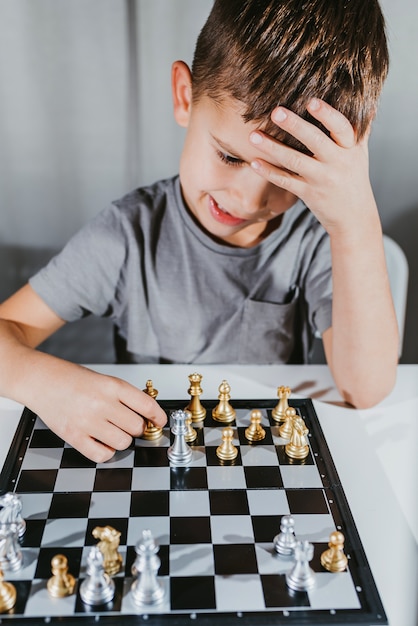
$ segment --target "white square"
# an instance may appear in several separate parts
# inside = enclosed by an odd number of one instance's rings
[[[52,493],[34,493],[32,494],[18,494],[22,504],[22,515],[25,520],[42,519],[47,519],[52,499]]]
[[[289,514],[290,512],[285,490],[267,489],[263,490],[248,490],[247,495],[249,506],[250,515],[282,515]]]
[[[259,574],[283,574],[289,571],[293,567],[295,562],[293,556],[282,556],[277,553],[274,548],[273,541],[266,543],[259,543],[255,544],[255,549],[257,561],[257,566]]]
[[[21,580],[30,580],[34,578],[35,573],[40,550],[39,548],[22,548],[22,553],[23,559],[21,568],[16,571],[4,570],[4,578],[6,581]]]
[[[60,466],[63,450],[62,448],[29,448],[26,453],[21,468],[23,470],[52,469],[58,469]]]
[[[223,576],[215,576],[215,584],[217,608],[220,611],[262,611],[266,609],[265,604],[261,581],[258,575],[252,574],[245,575]]]
[[[236,422],[237,426],[242,427],[248,427],[250,424],[251,414],[252,410],[256,410],[258,408],[254,406],[254,409],[240,410],[237,411],[237,415]],[[264,409],[260,409],[262,415],[261,424],[263,427],[269,426],[269,421],[267,415],[267,411]]]
[[[116,451],[113,457],[109,460],[103,463],[96,464],[98,469],[105,469],[128,468],[132,468],[134,464],[134,451],[130,449],[126,450]]]
[[[110,506],[116,517],[129,517],[130,512],[131,494],[130,492],[92,492],[89,513],[89,518],[105,518],[110,516]]]
[[[243,466],[208,466],[207,470],[208,486],[209,489],[246,489],[246,484]]]
[[[221,515],[217,516],[211,516],[212,544],[239,544],[254,543],[254,534],[250,516],[246,515],[234,515],[232,516]]]
[[[170,499],[170,517],[181,517],[188,516],[193,517],[210,515],[209,494],[207,491],[171,491],[169,495]]]
[[[143,530],[151,530],[154,540],[159,544],[169,544],[170,534],[170,518],[163,516],[156,516],[154,517],[140,517],[130,518],[128,522],[127,545],[131,545],[135,546],[138,541],[141,540]]]
[[[192,544],[186,545],[178,544],[178,545],[169,545],[170,576],[205,576],[214,574],[214,565],[213,548],[211,544]]]
[[[328,543],[330,534],[336,530],[332,516],[327,514],[294,514],[293,517],[295,523],[294,528],[295,535],[296,535],[299,541],[308,540],[312,542],[324,542]]]
[[[275,447],[271,445],[257,445],[253,446],[249,445],[243,445],[241,448],[241,452],[242,464],[245,466],[272,466],[277,467],[279,463]]]
[[[58,472],[54,490],[56,492],[72,492],[76,491],[81,492],[88,492],[93,491],[95,476],[95,468],[72,468],[68,469],[62,468]]]
[[[311,488],[323,488],[323,484],[317,468],[315,465],[291,465],[287,466],[283,465],[280,468],[284,487],[288,489],[298,489],[302,488],[306,489]]]
[[[31,590],[25,609],[25,614],[31,616],[39,616],[43,617],[56,616],[73,616],[76,599],[76,593],[62,598],[55,598],[50,595],[45,584],[45,580],[38,580],[34,579],[32,583]]]
[[[148,490],[152,491],[161,490],[170,490],[170,471],[168,467],[155,467],[151,469],[147,467],[134,467],[132,475],[132,491],[144,491]]]
[[[63,518],[61,519],[51,519],[46,522],[41,543],[42,547],[80,547],[84,545],[87,526],[88,518]]]
[[[222,444],[222,431],[228,424],[222,425],[220,423],[219,428],[209,427],[204,427],[204,440],[206,446],[215,446],[217,447]],[[237,446],[239,442],[238,436],[236,428],[232,427],[233,433],[232,443]]]
[[[347,572],[334,573],[322,572],[317,572],[315,576],[315,585],[313,589],[308,592],[310,604],[313,609],[320,609],[333,610],[344,609],[357,609],[361,608],[360,602],[352,580],[351,575]]]

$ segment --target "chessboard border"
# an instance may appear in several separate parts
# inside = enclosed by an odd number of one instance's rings
[[[300,410],[310,432],[310,446],[323,483],[324,491],[336,525],[340,525],[345,538],[346,545],[350,546],[350,555],[356,559],[356,576],[352,576],[356,586],[361,587],[361,611],[351,609],[337,612],[332,618],[332,624],[342,624],[355,626],[361,624],[383,626],[389,623],[353,517],[324,434],[311,399],[307,398],[291,398],[288,405]],[[224,626],[278,626],[282,624],[296,625],[330,623],[330,610],[315,611],[315,619],[310,611],[290,610],[281,620],[277,612],[265,613],[246,611],[239,615],[219,612],[209,613],[180,613],[116,615],[78,615],[47,618],[49,624],[62,623],[66,625],[87,626],[101,624],[108,626],[120,626],[126,624],[142,624],[182,626],[189,620],[199,626],[212,626],[215,622]],[[0,475],[0,495],[15,490],[19,470],[38,416],[25,406]],[[276,403],[273,399],[255,399],[251,398],[230,401],[235,409],[257,408],[271,411]],[[158,400],[161,407],[168,413],[184,406],[187,400],[183,399]],[[15,616],[22,623],[35,626],[46,624],[45,618]],[[219,400],[201,399],[202,403],[209,414]],[[13,615],[0,614],[0,624],[13,623]],[[353,622],[349,619],[353,614]]]

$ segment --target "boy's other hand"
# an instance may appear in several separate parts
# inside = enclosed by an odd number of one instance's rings
[[[308,207],[316,216],[330,235],[337,233],[344,234],[357,232],[360,220],[364,223],[368,209],[373,216],[376,211],[376,206],[369,178],[368,141],[369,133],[358,142],[355,131],[345,116],[323,101],[315,98],[308,103],[307,110],[330,132],[330,138],[317,127],[285,108],[280,106],[273,110],[271,117],[275,124],[305,145],[313,155],[307,155],[280,142],[260,131],[252,132],[249,140],[266,155],[266,159],[256,159],[252,164],[255,171],[276,185],[291,192],[303,200]]]

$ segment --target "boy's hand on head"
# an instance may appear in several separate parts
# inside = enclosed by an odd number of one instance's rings
[[[55,376],[51,378],[51,389],[31,403],[33,408],[47,425],[59,436],[85,456],[96,462],[103,462],[109,460],[117,450],[123,450],[129,447],[133,438],[141,435],[145,427],[145,420],[148,419],[161,428],[167,421],[167,415],[152,397],[121,379],[97,373],[84,367],[63,361],[57,360]]]
[[[272,113],[272,120],[282,129],[297,139],[308,148],[312,155],[306,155],[286,145],[259,131],[253,132],[250,137],[251,142],[265,155],[265,159],[256,159],[252,164],[255,171],[276,185],[289,191],[301,198],[322,224],[329,234],[338,233],[346,234],[356,232],[360,219],[363,223],[369,209],[373,215],[377,210],[369,178],[368,163],[368,135],[357,142],[355,131],[347,119],[335,109],[323,101],[312,98],[307,107],[310,114],[323,124],[330,133],[330,138],[320,129],[287,109],[278,106]]]

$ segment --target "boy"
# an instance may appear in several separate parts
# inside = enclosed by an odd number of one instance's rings
[[[375,404],[391,390],[396,376],[398,334],[385,264],[380,222],[368,175],[367,139],[388,64],[383,18],[376,0],[227,0],[217,0],[198,40],[191,72],[180,60],[172,66],[172,86],[175,120],[187,129],[178,177],[135,191],[116,203],[85,227],[50,264],[0,307],[0,392],[33,408],[56,433],[96,462],[105,461],[143,432],[143,416],[162,426],[166,417],[156,402],[128,384],[36,351],[35,347],[66,322],[90,313],[110,316],[116,324],[118,356],[126,362],[307,362],[314,331],[321,332],[328,364],[343,398],[359,408]]]

